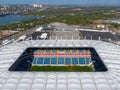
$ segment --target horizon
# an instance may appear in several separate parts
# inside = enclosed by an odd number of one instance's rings
[[[11,4],[36,4],[51,5],[108,5],[106,6],[115,5],[115,6],[118,5],[116,6],[120,5],[120,0],[108,0],[110,1],[106,0],[99,0],[101,1],[95,0],[83,0],[85,1],[81,0],[73,0],[75,1],[71,0],[29,0],[31,1],[27,0],[2,0],[1,2],[0,0],[0,5]]]
[[[41,4],[42,5],[49,5],[62,6],[120,6],[120,4],[59,4],[61,5],[57,4]],[[33,3],[31,4],[0,4],[1,5],[31,5],[36,4],[40,5],[40,3],[39,4],[37,3]]]

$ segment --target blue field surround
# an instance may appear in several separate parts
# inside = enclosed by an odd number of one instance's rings
[[[75,48],[71,49],[62,48],[58,49],[41,49],[43,48],[35,50],[34,51],[34,57],[33,64],[42,65],[42,64],[45,65],[53,65],[57,64],[56,65],[60,64],[67,65],[73,65],[71,64],[76,65],[86,65],[90,63],[91,61],[91,55],[90,51],[91,52],[90,50],[86,48],[85,50],[84,48],[82,49],[83,48],[77,49],[78,48],[73,49]]]
[[[51,64],[57,64],[57,58],[51,58]]]
[[[58,58],[58,64],[64,64],[64,58],[62,57],[60,58]]]
[[[78,58],[72,58],[72,64],[78,64]]]
[[[79,60],[80,65],[81,64],[85,64],[85,58],[84,57],[80,57]]]
[[[44,58],[44,64],[50,64],[50,58]]]
[[[86,60],[86,64],[89,64],[91,60],[91,58],[87,57]]]
[[[51,64],[56,65],[62,64],[65,65],[73,65],[71,64],[76,65],[86,65],[90,63],[91,61],[91,57],[37,57],[35,58],[34,56],[32,64],[33,62],[34,66],[35,64],[38,65],[44,65],[42,64],[47,65],[53,65]]]
[[[43,64],[43,58],[38,58],[38,60],[37,64]]]
[[[91,51],[87,49],[66,49],[60,48],[62,49],[52,49],[54,50],[50,49],[45,49],[47,50],[43,49],[37,50],[34,51],[35,57],[34,55],[33,62],[32,62],[35,66],[35,64],[38,65],[86,65],[90,63],[91,61],[91,57],[89,53]],[[80,55],[80,56],[77,55],[81,54]],[[85,56],[82,56],[83,55]]]
[[[65,58],[65,64],[71,64],[71,60],[70,62],[71,58]]]

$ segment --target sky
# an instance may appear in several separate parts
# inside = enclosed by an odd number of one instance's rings
[[[92,5],[104,5],[102,4],[107,5],[105,4],[110,5],[118,5],[119,4],[120,6],[120,0],[0,0],[0,4],[37,4],[35,3],[40,4],[50,4],[65,5],[80,5],[82,4],[87,5],[85,4]]]

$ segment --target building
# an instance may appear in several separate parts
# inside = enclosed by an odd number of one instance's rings
[[[101,24],[96,25],[96,27],[100,29],[105,29],[105,25]]]
[[[103,20],[102,23],[105,24],[120,24],[120,20]]]
[[[32,6],[35,8],[41,8],[44,7],[40,4],[33,4]]]
[[[0,47],[0,90],[120,90],[120,73],[119,75],[120,71],[120,46],[110,43],[101,41],[89,40],[40,40],[32,40],[28,41],[25,41],[13,43]],[[95,48],[100,57],[108,69],[108,71],[104,72],[23,72],[25,71],[20,72],[16,71],[12,71],[12,72],[8,70],[10,67],[17,59],[23,52],[27,47],[91,47]]]

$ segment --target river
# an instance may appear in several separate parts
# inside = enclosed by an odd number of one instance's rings
[[[11,15],[7,15],[0,17],[0,25],[4,25],[8,24],[15,23],[27,20],[33,18],[40,18],[40,16],[22,16],[14,14],[9,14]]]

